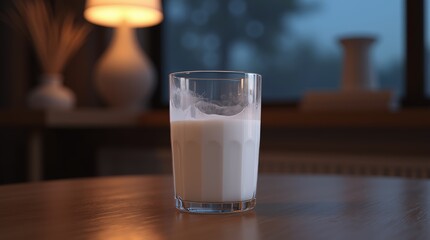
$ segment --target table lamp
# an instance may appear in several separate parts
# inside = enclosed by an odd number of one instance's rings
[[[126,109],[139,110],[146,108],[151,97],[155,84],[155,71],[153,65],[140,48],[134,28],[139,27],[147,27],[155,25],[161,22],[163,18],[162,10],[160,0],[87,0],[84,15],[88,21],[102,26],[111,27],[115,27],[115,31],[110,45],[99,61],[96,66],[94,77],[96,89],[101,97],[111,107]]]

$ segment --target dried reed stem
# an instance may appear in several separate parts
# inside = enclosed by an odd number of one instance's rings
[[[54,15],[52,11],[43,0],[36,0],[32,1],[15,1],[15,10],[2,16],[2,19],[12,27],[18,31],[26,34],[34,45],[37,56],[45,73],[52,74],[61,73],[65,65],[70,58],[78,49],[82,44],[88,34],[90,29],[88,25],[80,25],[76,24],[75,19],[71,14],[61,17]]]

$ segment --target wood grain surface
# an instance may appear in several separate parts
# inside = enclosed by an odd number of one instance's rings
[[[361,239],[430,239],[430,180],[406,180],[398,178],[345,177],[289,175],[261,175],[259,179],[256,210],[240,214],[220,215],[196,215],[181,213],[175,210],[173,198],[173,182],[171,176],[137,176],[68,180],[0,186],[0,239],[177,239]]]

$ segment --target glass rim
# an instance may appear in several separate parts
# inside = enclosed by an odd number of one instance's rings
[[[262,75],[257,73],[241,71],[220,70],[219,70],[193,70],[189,71],[183,71],[173,72],[169,74],[170,78],[183,78],[187,75],[196,74],[209,74],[214,73],[231,74],[244,75],[248,76],[248,75],[257,77],[257,78],[261,80],[262,79]],[[183,76],[178,76],[180,75],[185,75]]]

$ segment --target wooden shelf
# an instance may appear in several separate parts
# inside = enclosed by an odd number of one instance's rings
[[[430,129],[430,109],[422,109],[404,110],[396,112],[311,112],[303,112],[291,109],[279,107],[268,107],[262,109],[262,126],[269,128],[426,128]],[[144,114],[140,117],[139,126],[169,127],[169,117],[168,110],[160,110]]]
[[[270,128],[426,128],[430,129],[430,109],[417,109],[405,110],[394,112],[385,111],[377,112],[304,112],[297,110],[279,107],[268,107],[262,109],[262,126]],[[145,126],[169,126],[169,115],[167,110],[149,113],[142,115],[139,120],[139,124]]]
[[[28,110],[6,111],[0,112],[0,126],[31,127],[63,127],[68,128],[81,127],[118,127],[137,126],[140,120],[138,120],[142,113],[136,112],[112,110],[94,109],[78,109],[80,110],[66,111],[58,111],[53,110],[45,111],[32,111]]]
[[[279,107],[268,107],[263,109],[262,114],[262,126],[268,128],[421,128],[430,129],[430,109],[413,109],[394,112],[303,112],[297,110]],[[6,127],[10,126],[23,127],[50,127],[54,128],[59,127],[67,128],[128,127],[169,127],[169,114],[167,109],[150,111],[145,113],[113,110],[97,109],[79,109],[72,111],[6,111],[0,112],[0,126]]]
[[[405,110],[394,112],[385,111],[371,112],[301,112],[297,110],[291,110],[279,108],[267,108],[262,111],[262,123],[264,127],[276,127],[299,128],[430,128],[430,109],[417,109]]]

